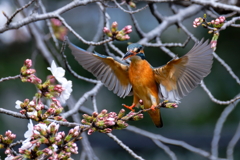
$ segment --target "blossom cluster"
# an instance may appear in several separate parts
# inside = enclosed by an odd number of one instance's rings
[[[125,26],[123,29],[119,31],[118,28],[118,24],[116,21],[112,23],[111,28],[112,29],[110,29],[106,27],[103,28],[103,32],[109,37],[110,37],[114,40],[123,41],[130,39],[130,38],[128,34],[132,32],[132,26],[130,25]]]
[[[35,84],[39,84],[42,83],[42,80],[38,78],[35,74],[36,70],[31,68],[32,66],[32,61],[30,59],[26,59],[28,60],[25,60],[23,67],[22,66],[20,73],[21,71],[21,78],[22,82],[27,82]]]
[[[47,68],[52,72],[52,76],[48,76],[47,80],[46,80],[43,84],[41,79],[35,76],[34,74],[36,71],[29,67],[32,67],[32,61],[28,59],[27,59],[21,69],[21,80],[24,82],[29,82],[35,84],[38,90],[38,91],[35,95],[32,100],[26,99],[22,102],[18,100],[17,99],[15,108],[17,109],[21,109],[20,113],[23,114],[36,121],[43,121],[52,116],[56,120],[65,120],[60,116],[59,115],[63,110],[62,104],[64,104],[69,97],[72,91],[72,82],[67,80],[64,76],[65,75],[65,71],[62,67],[57,67],[54,61],[52,62],[51,67]],[[45,99],[50,100],[50,104],[49,107],[45,106],[42,101],[42,98],[47,98]],[[55,79],[60,83],[61,84],[55,84]],[[48,109],[47,110],[44,114],[43,111],[44,109]]]
[[[217,18],[216,19],[211,21],[211,24],[216,28],[220,28],[224,23],[226,19],[224,16],[219,16],[221,17]]]
[[[193,27],[195,28],[199,26],[203,21],[203,18],[199,17],[200,18],[195,18],[195,20],[193,22]]]
[[[51,23],[53,30],[54,34],[57,39],[64,40],[64,38],[67,34],[68,31],[66,27],[64,26],[63,26],[62,22],[58,19],[53,18],[52,20],[51,18]]]
[[[211,34],[213,34],[213,37],[210,43],[211,43],[211,48],[213,48],[213,50],[216,50],[217,43],[218,37],[219,39],[219,34],[218,29],[220,29],[223,25],[225,23],[226,19],[224,16],[221,16],[215,19],[216,20],[211,20],[211,22],[207,22],[206,19],[206,13],[203,18],[200,17],[195,19],[193,22],[193,27],[195,27],[195,28],[199,26],[200,25],[201,25],[205,28],[209,29],[208,33]]]
[[[211,20],[211,22],[207,22],[206,20],[206,16],[205,14],[203,18],[201,17],[195,18],[195,20],[193,22],[193,27],[195,28],[201,25],[204,27],[209,28],[212,30],[215,30],[221,28],[224,23],[226,19],[224,16],[221,16],[215,19],[216,20]]]
[[[9,154],[11,153],[10,144],[12,144],[13,140],[16,138],[16,134],[14,134],[9,130],[5,132],[5,137],[2,135],[0,135],[0,149],[6,148],[5,153],[5,154]]]
[[[88,131],[88,135],[90,135],[94,132],[97,131],[103,133],[111,133],[113,129],[122,129],[127,127],[128,125],[126,122],[126,121],[131,120],[135,121],[139,120],[143,118],[143,114],[137,114],[133,112],[131,112],[125,116],[125,110],[123,109],[122,108],[118,114],[114,112],[109,112],[105,109],[100,112],[101,113],[93,112],[93,114],[91,116],[87,114],[83,114],[82,124],[89,125],[90,127]]]
[[[81,134],[79,126],[73,127],[75,128],[69,130],[68,134],[66,136],[65,132],[59,132],[59,125],[54,122],[48,124],[42,123],[36,124],[38,125],[33,125],[31,119],[28,125],[28,130],[29,131],[25,132],[24,137],[27,139],[23,141],[21,148],[19,148],[19,154],[15,156],[9,151],[4,153],[8,154],[9,159],[20,159],[20,160],[25,158],[31,159],[35,159],[41,157],[49,157],[47,158],[51,160],[60,159],[67,159],[71,157],[71,154],[78,154],[78,147],[76,143],[75,142],[81,138],[80,135]]]

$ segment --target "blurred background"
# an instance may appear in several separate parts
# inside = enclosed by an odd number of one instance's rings
[[[154,126],[149,116],[144,113],[144,120],[129,122],[129,124],[154,133],[173,139],[183,141],[193,146],[210,152],[214,129],[217,121],[226,106],[213,103],[204,90],[199,86],[192,92],[181,100],[177,109],[162,109],[162,115],[164,127],[159,129]],[[46,68],[50,66],[47,61],[43,56],[36,48],[36,42],[26,26],[19,29],[7,31],[0,34],[0,78],[19,74],[25,59],[32,59],[38,76],[44,81],[50,73]],[[97,32],[100,19],[100,11],[98,6],[94,3],[85,6],[81,6],[70,10],[62,15],[68,24],[79,34],[86,40],[91,41]],[[212,71],[204,80],[204,82],[215,98],[224,101],[232,99],[239,93],[240,89],[239,84],[231,77],[229,73],[218,61],[214,60]],[[221,31],[216,50],[216,54],[224,60],[238,77],[240,76],[240,56],[239,52],[240,48],[239,42],[240,29],[229,27],[225,30]],[[170,159],[164,151],[156,146],[152,140],[138,134],[125,130],[117,130],[112,132],[136,153],[146,159],[156,160],[159,159]],[[0,82],[0,107],[18,112],[15,108],[15,101],[18,100],[22,101],[27,98],[31,99],[36,92],[36,88],[31,83],[22,83],[19,79]],[[99,159],[134,159],[114,141],[104,134],[99,133],[95,133],[88,137],[92,147]],[[238,104],[228,117],[224,125],[219,143],[219,157],[226,157],[226,149],[236,130],[240,119],[240,109]],[[97,104],[98,110],[107,109],[108,111],[119,112],[122,103],[130,105],[132,102],[132,97],[128,97],[121,99],[103,86],[97,96]],[[23,135],[27,128],[28,121],[1,114],[0,117],[0,134],[4,134],[6,130],[10,130],[17,135],[18,140],[24,139]],[[145,52],[147,60],[155,67],[166,64],[172,58],[158,48],[150,47],[145,47]],[[158,25],[158,21],[153,17],[148,7],[140,12],[134,14],[142,30],[147,33],[153,29]],[[173,42],[178,43],[183,43],[188,37],[182,29],[178,29],[176,25],[173,25],[163,32],[160,37],[163,43]],[[110,15],[110,23],[117,21],[120,29],[127,25],[134,25],[128,13],[116,8],[107,8],[106,12]],[[184,20],[183,23],[190,32],[199,39],[212,39],[211,35],[203,27],[193,28],[192,23],[195,18],[202,17],[205,12],[203,11]],[[72,95],[74,99],[78,100],[83,94],[91,89],[94,85],[75,78],[66,70],[66,78],[73,81],[73,90]],[[36,23],[36,28],[42,32],[45,39],[49,38],[47,46],[53,55],[57,60],[58,64],[64,66],[58,49],[49,47],[54,45],[50,38],[49,31],[44,21],[40,21]],[[193,159],[198,160],[208,159],[177,146],[168,145],[179,159]],[[93,75],[84,69],[75,61],[68,48],[65,52],[70,65],[75,72],[82,76],[95,79]],[[133,26],[133,32],[128,35],[131,37],[128,41],[119,42],[114,40],[113,44],[125,53],[128,42],[138,42],[140,39]],[[0,0],[0,11],[4,11],[7,15],[11,15],[17,7],[15,1],[8,1]],[[47,11],[53,11],[69,3],[67,0],[57,1],[53,1],[42,0],[45,6]],[[176,47],[169,49],[180,57],[188,52],[195,43],[191,40],[184,48]],[[158,11],[164,16],[169,16],[174,14],[171,10],[168,3],[157,3]],[[72,43],[84,49],[90,47],[76,38],[72,33],[68,32],[68,36]],[[234,156],[235,159],[240,159],[240,143],[238,142],[235,149]],[[99,45],[94,50],[101,54],[106,54],[103,45]],[[6,18],[0,13],[0,27],[6,23]],[[93,110],[91,99],[88,99],[84,106]],[[79,143],[79,155],[75,155],[73,159],[79,159],[81,152],[81,146]],[[145,7],[146,3],[136,3],[138,8]],[[23,16],[19,15],[12,21],[17,21],[22,20]],[[1,149],[1,158],[6,156]],[[62,126],[62,129],[67,131],[70,129]],[[208,21],[213,20],[209,16]],[[111,52],[117,55],[112,49]]]

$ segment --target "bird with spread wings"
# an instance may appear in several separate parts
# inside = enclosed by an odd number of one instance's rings
[[[148,112],[156,127],[161,127],[163,126],[160,109],[154,109],[160,102],[160,100],[166,100],[178,102],[182,98],[190,92],[200,83],[202,79],[210,73],[213,61],[213,50],[208,42],[201,40],[200,42],[196,43],[190,51],[180,58],[177,58],[170,61],[165,65],[161,67],[153,68],[146,60],[142,45],[136,43],[130,44],[127,48],[127,52],[123,58],[123,60],[130,58],[131,63],[128,65],[109,56],[105,56],[97,53],[90,53],[76,46],[69,42],[68,43],[73,55],[82,67],[90,72],[99,80],[111,91],[120,97],[124,97],[129,95],[133,95],[133,102],[131,106],[123,105],[127,108],[133,110],[134,107],[139,106],[139,101],[142,100],[145,109],[152,108]]]

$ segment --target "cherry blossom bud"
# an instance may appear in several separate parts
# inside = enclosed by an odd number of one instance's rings
[[[211,40],[211,48],[215,48],[217,44],[217,41],[213,40],[212,42]]]
[[[24,65],[28,68],[32,67],[32,60],[28,59],[26,59],[24,63]]]
[[[116,32],[118,28],[118,23],[116,21],[112,23],[111,30],[112,32]]]
[[[25,113],[26,115],[26,110],[21,110],[20,113],[24,115]]]
[[[123,35],[123,40],[127,40],[131,38],[130,37],[129,35],[125,35],[124,37]]]
[[[132,26],[130,25],[125,26],[123,29],[122,29],[125,34],[127,34],[131,32],[132,32]]]
[[[59,100],[54,97],[51,98],[54,103],[59,107],[61,107],[61,104]]]
[[[54,86],[54,90],[60,93],[64,90],[62,86],[63,85],[58,84]]]
[[[79,126],[75,126],[74,129],[75,131],[79,131],[80,129],[80,127]]]
[[[111,31],[106,27],[105,28],[104,26],[103,31],[108,37],[112,37],[113,36]]]
[[[102,114],[106,114],[108,111],[105,109],[104,108],[101,112]]]
[[[125,110],[123,109],[121,109],[118,114],[118,117],[116,118],[120,118],[119,119],[123,117],[125,114]]]
[[[107,133],[111,133],[112,131],[112,129],[110,128],[106,128],[105,131]]]
[[[224,16],[220,16],[219,19],[221,23],[225,22],[225,18],[226,19]]]
[[[5,132],[5,136],[9,136],[13,133],[9,130]]]
[[[92,116],[95,117],[99,116],[98,115],[98,113],[97,112],[93,112]]]
[[[12,151],[8,148],[9,149],[6,149],[4,153],[6,154],[10,154],[11,152]]]
[[[89,129],[87,134],[90,135],[95,131],[93,129]]]
[[[58,19],[52,18],[51,21],[52,24],[56,26],[61,26],[62,24],[62,22]]]
[[[28,75],[33,74],[37,71],[34,69],[27,69],[26,72],[26,74],[30,74]]]

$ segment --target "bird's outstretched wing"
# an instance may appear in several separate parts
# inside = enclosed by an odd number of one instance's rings
[[[121,63],[117,61],[111,57],[98,54],[99,53],[91,53],[79,48],[68,41],[69,48],[70,48],[75,58],[79,63],[82,67],[90,72],[105,85],[108,89],[112,91],[120,97],[124,97],[128,95],[130,93],[132,86],[129,81],[128,70],[128,66]]]
[[[201,81],[204,77],[208,75],[212,66],[213,60],[213,53],[212,55],[213,50],[207,40],[204,43],[202,39],[200,42],[195,44],[191,50],[185,55],[179,59],[175,59],[167,63],[165,66],[154,69],[155,77],[156,82],[159,84],[159,97],[167,100],[174,101],[178,101],[184,96],[188,93],[192,91]]]

